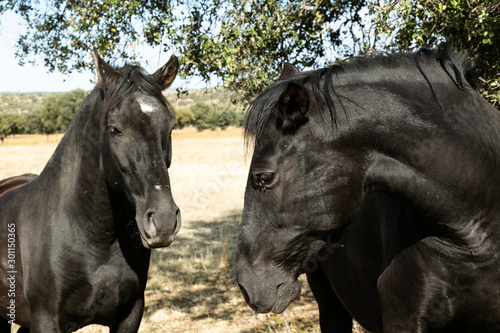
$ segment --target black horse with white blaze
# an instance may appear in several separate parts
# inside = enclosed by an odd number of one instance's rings
[[[250,107],[245,126],[247,136],[256,141],[249,174],[237,252],[237,280],[248,304],[257,312],[282,312],[301,293],[297,277],[305,272],[319,305],[321,329],[326,332],[352,332],[352,317],[368,330],[375,332],[500,332],[500,176],[500,113],[483,99],[465,79],[470,67],[467,57],[444,48],[434,52],[423,50],[416,53],[353,59],[325,69],[301,73],[288,66],[279,80],[259,95]]]
[[[172,197],[168,172],[171,160],[171,132],[176,122],[161,92],[174,81],[178,68],[178,60],[173,55],[168,63],[152,75],[147,75],[138,67],[127,65],[119,69],[112,68],[94,52],[94,60],[98,75],[98,84],[82,104],[55,152],[39,176],[29,175],[11,178],[0,182],[0,308],[0,333],[10,332],[12,322],[22,325],[21,332],[71,332],[93,323],[109,326],[110,332],[123,333],[137,332],[141,321],[144,305],[144,296],[151,249],[170,245],[181,226],[180,212]]]

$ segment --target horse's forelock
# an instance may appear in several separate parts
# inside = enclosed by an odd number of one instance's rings
[[[272,85],[258,95],[251,104],[246,114],[244,125],[245,137],[247,144],[253,141],[258,141],[265,130],[265,126],[268,121],[276,111],[276,106],[279,98],[284,90],[285,86],[281,81]]]
[[[117,105],[126,98],[138,91],[148,95],[151,95],[165,102],[160,85],[149,75],[146,75],[143,69],[140,66],[126,65],[120,69],[116,69],[120,77],[109,90],[112,91],[108,101],[107,109],[110,109]]]

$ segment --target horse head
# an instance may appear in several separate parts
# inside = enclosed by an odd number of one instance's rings
[[[297,277],[307,270],[307,264],[316,253],[321,250],[332,235],[354,219],[361,202],[361,181],[354,171],[356,167],[347,151],[340,149],[325,149],[334,145],[333,137],[325,135],[324,126],[319,122],[318,105],[309,85],[303,82],[303,74],[287,64],[278,81],[263,92],[257,97],[248,113],[245,126],[246,134],[252,137],[255,143],[245,195],[245,200],[237,252],[237,277],[240,288],[247,302],[255,311],[280,313],[301,293]]]
[[[180,228],[181,222],[180,211],[172,197],[168,172],[172,155],[171,132],[175,125],[175,118],[161,92],[170,86],[176,76],[178,69],[178,60],[174,55],[165,65],[152,75],[145,75],[138,67],[126,66],[120,70],[116,70],[106,63],[94,50],[93,54],[98,76],[98,86],[103,107],[101,115],[101,160],[108,186],[115,191],[124,193],[135,209],[135,218],[144,248],[151,248],[169,245]]]

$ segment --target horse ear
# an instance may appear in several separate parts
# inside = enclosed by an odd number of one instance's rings
[[[293,82],[289,82],[287,87],[280,97],[278,103],[278,126],[283,130],[294,130],[308,121],[307,113],[309,106],[309,97],[307,89],[303,85]]]
[[[292,75],[301,72],[295,66],[289,63],[285,63],[282,72],[279,77],[278,81],[283,80]]]
[[[179,67],[179,62],[176,56],[172,55],[168,62],[161,68],[154,73],[153,77],[163,90],[167,89],[173,82],[177,74]]]
[[[94,63],[95,68],[96,68],[98,79],[98,87],[102,89],[104,88],[107,83],[111,80],[111,78],[115,77],[118,75],[115,70],[100,57],[98,53],[96,48],[94,47],[92,52]]]

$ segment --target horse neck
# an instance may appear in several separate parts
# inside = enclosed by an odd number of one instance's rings
[[[112,206],[110,195],[101,161],[101,118],[98,113],[99,106],[97,91],[94,90],[81,106],[60,143],[39,177],[39,183],[52,189],[52,195],[59,196],[57,201],[64,205],[66,210],[71,210],[73,216],[78,216],[78,225],[97,235],[112,234],[115,228],[115,218]]]
[[[500,163],[500,117],[499,112],[476,94],[469,91],[459,91],[455,89],[449,92],[450,97],[446,98],[446,91],[442,91],[438,97],[443,96],[439,106],[432,98],[425,101],[421,99],[411,100],[411,94],[401,95],[388,94],[387,91],[363,91],[364,95],[370,102],[363,105],[359,103],[354,107],[346,108],[349,119],[348,130],[340,133],[339,138],[340,145],[351,145],[354,141],[363,153],[365,163],[363,179],[364,193],[381,191],[414,208],[425,218],[452,230],[463,233],[474,229],[495,230],[500,228],[494,221],[500,212],[500,206],[497,199],[500,194],[500,179],[498,175]],[[412,86],[412,91],[418,91],[418,87]],[[420,89],[429,89],[424,86]]]

